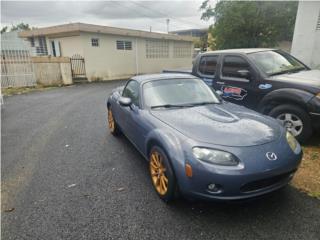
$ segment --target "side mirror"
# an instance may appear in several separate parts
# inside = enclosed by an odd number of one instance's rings
[[[124,97],[120,97],[119,99],[119,103],[121,106],[125,106],[126,107],[131,105],[132,103],[132,102],[131,98]]]
[[[242,70],[238,70],[237,73],[243,78],[249,79],[250,77],[250,72],[248,70],[244,69]]]
[[[222,94],[224,93],[220,90],[217,90],[216,93],[220,96],[224,95]]]

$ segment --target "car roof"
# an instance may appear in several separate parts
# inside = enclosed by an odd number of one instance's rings
[[[196,77],[190,74],[176,73],[161,73],[157,74],[148,74],[135,76],[131,78],[131,79],[141,83],[149,81],[167,79],[188,79],[192,79],[196,78]]]
[[[269,51],[276,50],[278,49],[268,48],[243,48],[239,49],[228,49],[222,50],[210,51],[203,53],[203,55],[215,53],[233,53],[248,54],[256,52]]]

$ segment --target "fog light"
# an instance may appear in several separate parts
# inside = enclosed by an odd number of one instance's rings
[[[211,183],[207,186],[208,190],[209,191],[213,193],[220,193],[221,191],[221,185],[212,183]]]

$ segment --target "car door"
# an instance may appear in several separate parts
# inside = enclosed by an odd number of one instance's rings
[[[143,146],[143,125],[144,121],[143,120],[140,99],[140,85],[137,81],[133,80],[130,80],[123,91],[122,97],[126,97],[131,99],[132,103],[130,106],[120,106],[122,107],[122,111],[124,115],[125,121],[125,128],[124,132],[125,134],[136,147],[141,151]]]
[[[213,55],[205,55],[200,58],[198,66],[198,69],[196,69],[197,73],[197,74],[208,86],[213,87],[216,80],[216,70],[218,65],[219,55],[215,54]]]
[[[244,56],[240,55],[228,55],[223,55],[222,60],[219,77],[215,83],[214,88],[222,92],[222,97],[227,101],[228,101],[251,108],[253,108],[257,105],[256,96],[257,82],[256,80],[257,74],[254,68],[250,64],[248,60]]]

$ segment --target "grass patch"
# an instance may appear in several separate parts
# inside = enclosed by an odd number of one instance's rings
[[[57,88],[61,86],[56,85],[52,86],[48,86],[36,85],[38,86],[28,87],[21,87],[3,88],[2,87],[1,92],[3,96],[8,96],[17,95],[30,92],[37,91],[42,91]]]
[[[320,133],[318,133],[306,144],[303,146],[303,150],[304,154],[301,164],[292,182],[292,185],[311,196],[320,199]]]

